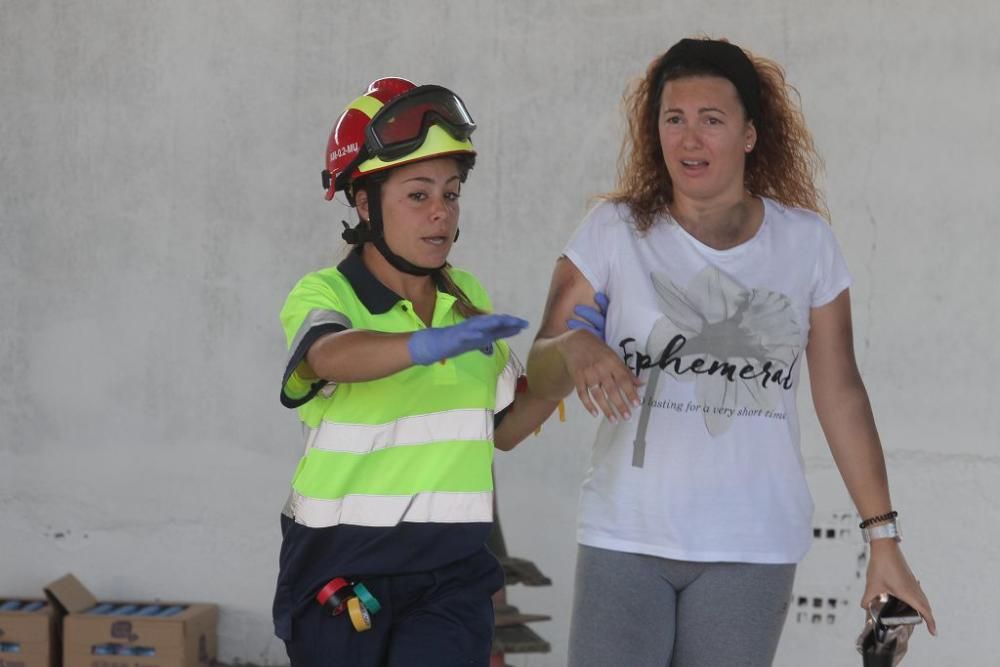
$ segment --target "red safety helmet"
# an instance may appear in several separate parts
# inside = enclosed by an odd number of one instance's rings
[[[448,89],[434,85],[417,86],[408,80],[396,77],[385,77],[372,82],[365,93],[350,103],[335,124],[328,141],[323,182],[327,200],[331,200],[337,191],[344,190],[353,205],[352,182],[359,177],[404,164],[434,157],[464,154],[475,157],[475,151],[469,138],[476,126],[462,100]]]

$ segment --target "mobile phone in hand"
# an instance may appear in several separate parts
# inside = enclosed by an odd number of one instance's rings
[[[923,620],[917,611],[912,608],[909,604],[891,595],[884,595],[886,599],[877,616],[878,622],[885,626],[914,625],[922,623]]]

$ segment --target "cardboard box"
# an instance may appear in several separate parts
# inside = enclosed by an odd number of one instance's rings
[[[13,610],[9,611],[0,611],[0,667],[58,667],[58,656],[57,609],[45,600],[17,598],[0,598],[0,604],[15,601],[21,602],[20,608],[32,603],[44,605],[39,609],[32,611]]]
[[[62,667],[205,667],[216,663],[218,609],[216,605],[178,602],[148,601],[99,601],[70,574],[47,588],[47,593],[68,612],[63,620],[62,645]],[[134,607],[136,611],[158,607],[162,611],[172,607],[175,612],[168,616],[121,613],[126,606]],[[93,611],[112,606],[118,611],[98,614]]]

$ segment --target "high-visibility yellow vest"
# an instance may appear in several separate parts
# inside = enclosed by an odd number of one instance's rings
[[[506,343],[499,341],[486,350],[473,351],[427,366],[413,366],[382,379],[337,385],[305,381],[295,372],[311,344],[321,335],[350,328],[387,332],[409,332],[425,327],[409,303],[378,282],[365,269],[357,252],[338,266],[309,274],[293,288],[281,313],[290,353],[282,391],[282,403],[296,407],[307,430],[306,447],[295,473],[284,514],[305,527],[322,528],[341,525],[389,527],[401,522],[456,523],[492,521],[492,466],[494,413],[512,402],[517,372]],[[470,273],[449,268],[452,279],[479,309],[492,310],[485,290]],[[431,326],[447,327],[463,319],[454,307],[456,298],[439,290]]]

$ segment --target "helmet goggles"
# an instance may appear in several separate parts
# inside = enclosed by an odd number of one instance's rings
[[[397,96],[380,108],[372,117],[365,130],[364,144],[356,157],[336,178],[336,189],[346,189],[354,170],[367,161],[373,159],[389,162],[400,159],[416,151],[424,144],[429,129],[435,125],[443,129],[457,141],[466,141],[477,127],[465,105],[458,96],[446,88],[436,85],[422,85]],[[324,187],[329,188],[327,171],[324,175]]]
[[[365,147],[369,158],[378,158],[384,161],[399,159],[416,150],[424,143],[428,129],[433,125],[439,125],[459,141],[467,140],[475,129],[476,125],[461,99],[448,89],[435,85],[422,85],[396,97],[376,112],[365,131]]]

